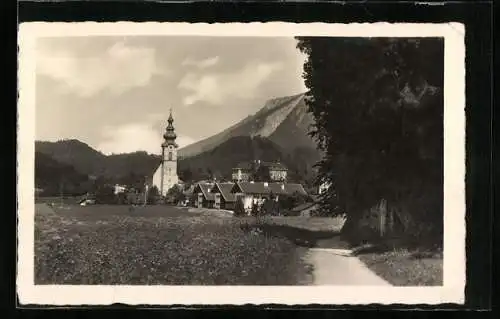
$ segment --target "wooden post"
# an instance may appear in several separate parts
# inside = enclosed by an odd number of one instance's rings
[[[385,230],[386,222],[387,209],[386,200],[384,199],[382,199],[379,206],[380,226],[380,236],[382,237],[385,235],[386,229]]]
[[[148,191],[149,189],[148,190],[148,186],[146,183],[145,187],[144,198],[144,202],[143,206],[146,206],[147,204]]]

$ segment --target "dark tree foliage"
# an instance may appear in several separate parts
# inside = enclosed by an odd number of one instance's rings
[[[261,213],[260,209],[260,205],[257,203],[252,203],[250,215],[251,213],[251,216],[259,216]]]
[[[292,193],[294,194],[287,195],[289,194],[284,194],[279,196],[279,203],[280,207],[284,210],[290,210],[297,206],[305,203],[309,200],[308,196],[303,195],[297,192]]]
[[[235,204],[234,213],[235,216],[245,216],[246,214],[243,201],[240,197],[236,202]]]
[[[308,90],[306,103],[315,119],[315,125],[311,134],[317,142],[318,148],[324,151],[324,156],[318,164],[318,177],[315,183],[330,182],[333,186],[321,196],[323,214],[346,213],[350,215],[344,229],[349,230],[349,226],[362,211],[374,205],[383,198],[391,205],[404,207],[411,216],[422,223],[437,225],[436,230],[440,229],[443,217],[442,206],[443,142],[443,98],[444,42],[439,38],[309,38],[300,37],[297,48],[308,56],[304,66],[304,78]]]
[[[160,200],[160,196],[158,188],[155,186],[153,186],[149,188],[147,196],[147,203],[151,205],[153,205],[157,204]]]
[[[256,165],[253,169],[252,177],[254,181],[259,182],[271,181],[269,169],[267,166],[261,165]]]
[[[140,175],[134,172],[129,172],[128,174],[124,176],[119,179],[120,184],[126,185],[131,188],[138,189],[142,189],[144,186],[145,180],[145,176]]]
[[[114,192],[114,187],[111,185],[99,185],[96,190],[95,193],[95,198],[97,203],[100,204],[112,204],[116,203],[116,198]]]
[[[193,173],[189,167],[186,167],[180,171],[179,178],[186,183],[189,183],[193,181]]]
[[[116,204],[121,205],[128,204],[128,201],[126,192],[121,192],[115,195],[115,200]]]
[[[280,209],[279,204],[276,200],[276,198],[272,191],[268,199],[266,199],[262,205],[261,209],[263,215],[279,215]]]
[[[43,189],[42,196],[74,196],[81,195],[87,192],[91,189],[91,184],[87,176],[78,172],[70,165],[62,163],[40,152],[35,152],[35,185],[38,187]]]
[[[168,190],[166,196],[166,201],[170,203],[177,204],[180,202],[185,200],[187,198],[186,197],[181,188],[177,185],[175,185]]]

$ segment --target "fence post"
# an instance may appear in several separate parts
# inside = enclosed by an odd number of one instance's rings
[[[380,235],[382,238],[385,234],[386,218],[387,213],[387,209],[386,200],[384,199],[382,199],[379,206],[380,226]]]

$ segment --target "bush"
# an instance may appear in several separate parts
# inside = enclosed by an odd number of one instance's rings
[[[244,204],[242,199],[241,198],[236,201],[234,211],[234,216],[245,216],[246,214],[244,207]]]
[[[291,195],[280,195],[279,199],[279,203],[280,207],[284,210],[290,210],[297,206],[305,203],[309,201],[310,201],[308,196],[306,196],[302,195],[297,192],[296,192]]]
[[[161,198],[157,187],[156,186],[152,186],[149,190],[147,196],[147,203],[153,205],[157,204],[159,203]]]
[[[184,194],[182,188],[177,185],[174,186],[168,190],[166,197],[167,197],[166,201],[169,203],[177,205],[180,202],[184,201],[186,198],[185,194]]]
[[[127,194],[125,192],[121,192],[121,193],[116,194],[116,202],[119,206],[120,205],[128,204],[127,198]]]
[[[279,206],[277,202],[275,200],[271,199],[266,199],[263,204],[261,208],[263,216],[264,215],[278,215],[279,211]]]
[[[260,215],[260,207],[257,203],[253,203],[251,209],[251,216],[256,216]]]
[[[98,187],[95,193],[96,202],[100,204],[114,204],[116,201],[113,187],[108,185]]]

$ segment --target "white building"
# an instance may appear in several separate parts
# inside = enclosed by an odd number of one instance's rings
[[[177,173],[177,152],[178,146],[175,141],[177,136],[174,129],[172,113],[170,112],[168,123],[165,134],[163,136],[165,141],[161,144],[162,152],[162,159],[160,164],[153,175],[152,184],[157,187],[158,191],[162,196],[166,195],[169,189],[176,185],[179,181]]]
[[[320,185],[319,186],[318,193],[321,194],[328,190],[331,185],[329,182],[324,182]]]
[[[115,195],[126,192],[127,188],[127,187],[123,185],[115,184],[114,189],[114,193]]]
[[[236,182],[230,192],[239,200],[240,198],[243,202],[244,209],[248,212],[250,211],[253,205],[262,205],[265,200],[273,198],[277,202],[280,195],[292,195],[295,193],[306,196],[307,193],[301,184],[276,182]]]

